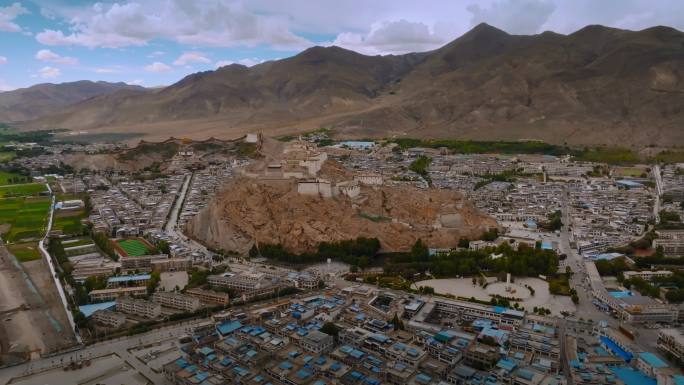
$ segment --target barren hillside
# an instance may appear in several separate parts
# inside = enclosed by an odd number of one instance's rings
[[[234,65],[191,75],[164,89],[153,93],[118,93],[92,98],[26,124],[27,129],[62,127],[110,132],[141,132],[159,140],[172,135],[200,138],[211,136],[230,138],[255,130],[274,135],[327,126],[340,138],[398,136],[495,140],[537,139],[555,143],[585,144],[656,145],[683,145],[684,139],[684,33],[668,27],[655,27],[639,31],[629,31],[591,25],[567,36],[550,32],[529,36],[511,35],[486,24],[482,24],[436,51],[395,56],[367,56],[337,47],[314,47],[290,58],[264,63],[250,68]]]
[[[478,211],[455,192],[386,187],[362,187],[361,196],[354,200],[344,197],[327,198],[298,195],[295,181],[280,181],[276,183],[241,177],[213,199],[212,203],[188,224],[187,232],[195,238],[207,244],[228,250],[246,252],[254,242],[274,244],[282,244],[286,249],[297,252],[312,251],[320,242],[353,239],[361,236],[378,238],[384,251],[407,251],[419,237],[432,247],[455,247],[460,237],[477,238],[486,230],[497,226],[496,222]]]

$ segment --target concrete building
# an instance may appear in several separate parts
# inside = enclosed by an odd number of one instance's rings
[[[121,327],[126,321],[126,315],[109,310],[104,309],[102,310],[98,310],[93,313],[91,317],[93,321],[100,324],[117,328]]]
[[[110,289],[94,290],[89,293],[89,297],[94,301],[99,301],[110,300],[118,298],[124,296],[143,296],[147,295],[147,287],[126,287]]]
[[[303,335],[299,340],[299,344],[301,348],[305,350],[313,353],[320,354],[328,351],[332,349],[333,345],[333,338],[329,335],[316,330],[308,332],[304,337]]]
[[[131,271],[135,270],[142,271],[152,271],[152,262],[160,260],[161,261],[168,260],[168,256],[161,254],[163,255],[148,255],[133,257],[128,256],[119,258],[119,262],[121,263],[121,269],[125,271]]]
[[[185,294],[199,299],[201,303],[206,303],[220,305],[224,305],[224,306],[229,304],[229,295],[226,293],[210,290],[205,290],[197,288],[185,290]]]
[[[667,354],[672,356],[675,361],[684,362],[684,334],[681,330],[672,328],[667,328],[665,329],[660,329],[658,335],[657,345],[660,350]]]
[[[656,355],[650,352],[641,352],[637,354],[636,368],[647,375],[651,377],[656,377],[658,370],[669,367],[661,358]]]
[[[383,185],[383,177],[381,174],[370,172],[365,172],[367,173],[362,173],[354,176],[354,180],[362,184],[367,185],[376,185],[378,186]]]
[[[155,259],[150,261],[150,267],[152,271],[158,272],[162,272],[185,271],[192,267],[192,261],[188,258],[168,258],[166,259]]]
[[[668,277],[673,275],[672,271],[664,270],[657,271],[627,271],[623,272],[624,279],[640,278],[646,281],[651,281],[656,278],[663,278]]]
[[[108,278],[107,283],[107,288],[130,287],[130,286],[139,287],[147,285],[151,279],[151,275],[147,274],[139,274],[137,275],[132,275],[116,276]]]
[[[195,297],[179,293],[158,291],[153,296],[152,301],[160,304],[163,306],[177,309],[189,312],[194,312],[200,308],[200,300]]]
[[[140,299],[136,299],[124,297],[124,298],[117,298],[116,311],[152,319],[159,317],[161,314],[161,304],[150,301]]]

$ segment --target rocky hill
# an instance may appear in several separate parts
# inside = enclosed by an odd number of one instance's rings
[[[313,47],[291,58],[261,64],[250,68],[234,65],[189,76],[175,84],[155,93],[115,94],[95,97],[29,123],[26,128],[45,128],[98,129],[104,132],[136,131],[160,138],[176,135],[234,137],[255,129],[271,135],[321,127],[331,127],[337,137],[381,137],[394,136],[478,139],[537,139],[557,143],[583,144],[658,145],[684,145],[684,33],[668,27],[655,27],[640,31],[629,31],[591,25],[569,35],[547,32],[530,36],[510,35],[484,23],[443,47],[427,53],[392,56],[366,56],[336,47]]]
[[[485,231],[497,226],[495,220],[479,212],[456,192],[436,190],[418,190],[414,188],[376,187],[362,187],[361,195],[353,200],[346,197],[325,198],[298,194],[296,184],[294,180],[273,182],[247,178],[241,178],[231,184],[188,224],[186,233],[206,244],[227,250],[246,252],[254,242],[283,245],[287,250],[295,252],[313,251],[320,242],[345,240],[360,237],[377,237],[380,241],[382,249],[388,251],[407,251],[419,237],[432,247],[455,247],[460,237],[477,238]]]
[[[93,97],[110,94],[124,90],[132,92],[144,92],[144,87],[134,86],[123,83],[116,83],[84,81],[56,84],[46,83],[6,92],[0,92],[0,122],[8,123],[27,120],[46,115],[55,113],[66,107]]]

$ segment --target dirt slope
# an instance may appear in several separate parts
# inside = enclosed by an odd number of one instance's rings
[[[457,193],[434,190],[423,191],[412,188],[382,187],[378,188],[362,187],[362,198],[352,202],[347,197],[326,198],[298,195],[294,181],[272,183],[241,177],[222,192],[197,216],[188,224],[187,233],[207,244],[229,250],[244,252],[250,248],[254,241],[273,244],[281,244],[288,249],[296,252],[313,251],[319,242],[351,239],[361,236],[378,238],[384,251],[408,251],[417,239],[421,238],[432,247],[455,247],[460,237],[477,238],[485,230],[496,227],[496,222],[475,209]]]

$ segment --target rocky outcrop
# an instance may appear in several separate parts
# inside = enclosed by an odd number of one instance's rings
[[[410,187],[362,187],[360,196],[354,199],[343,196],[327,198],[297,194],[296,182],[287,180],[268,181],[248,178],[242,178],[235,181],[218,194],[207,207],[188,223],[186,233],[208,245],[228,250],[245,252],[256,242],[282,245],[287,249],[294,252],[313,251],[320,242],[350,239],[361,237],[378,237],[384,251],[406,251],[420,238],[431,247],[455,247],[460,237],[477,238],[486,230],[497,226],[496,221],[478,211],[457,192],[442,190],[421,190]]]

